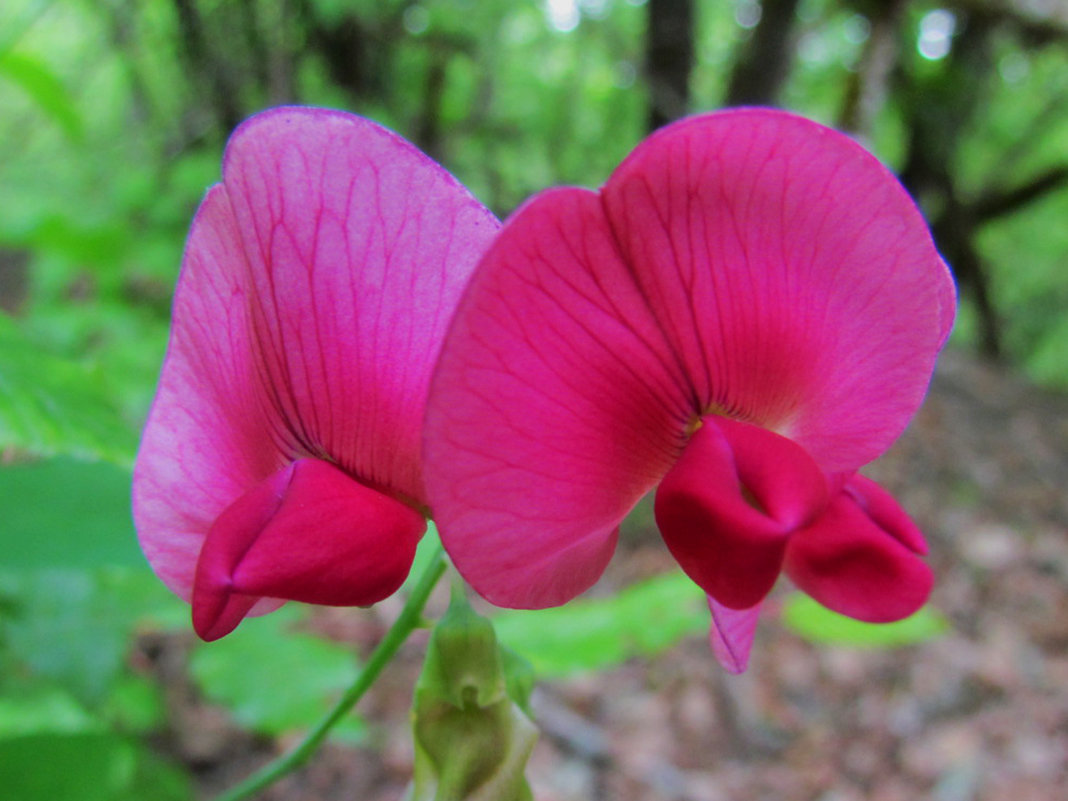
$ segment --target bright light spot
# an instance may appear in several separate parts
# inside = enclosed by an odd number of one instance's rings
[[[999,72],[1003,81],[1010,84],[1015,84],[1024,81],[1028,76],[1030,72],[1030,63],[1027,57],[1021,53],[1017,52],[1013,52],[1008,54],[1001,59],[998,65]]]
[[[619,61],[616,66],[616,78],[614,84],[617,88],[623,89],[627,89],[631,87],[635,84],[637,77],[637,70],[634,64],[629,61]]]
[[[938,60],[947,56],[951,50],[952,40],[956,27],[956,17],[952,12],[945,9],[937,9],[926,14],[921,20],[917,47],[921,56],[929,60]]]
[[[603,19],[607,14],[609,10],[609,0],[579,0],[579,4],[583,15],[596,19]]]
[[[423,6],[417,4],[410,6],[404,10],[402,20],[403,26],[408,33],[415,35],[421,34],[427,30],[429,26],[430,16],[429,11]]]
[[[549,23],[555,30],[564,33],[574,30],[578,26],[581,16],[577,0],[547,0],[546,10]]]
[[[735,4],[735,11],[734,15],[736,23],[743,28],[748,29],[754,28],[759,24],[762,14],[762,9],[759,0],[738,0]]]
[[[869,38],[871,28],[870,23],[867,18],[859,14],[855,14],[847,20],[843,26],[843,32],[844,36],[849,43],[855,45],[863,44]]]
[[[826,37],[816,32],[811,32],[803,36],[800,41],[798,47],[799,58],[808,65],[823,65],[829,63],[833,54]]]

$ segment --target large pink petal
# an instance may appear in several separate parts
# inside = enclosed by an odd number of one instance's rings
[[[614,173],[602,192],[615,235],[674,351],[681,356],[703,409],[728,414],[769,428],[800,442],[827,472],[850,471],[878,456],[900,432],[920,403],[953,316],[954,288],[917,208],[893,176],[851,139],[806,120],[776,110],[743,109],[691,118],[661,130],[637,148]]]
[[[428,383],[446,328],[471,271],[498,228],[495,218],[446,172],[403,139],[365,119],[327,110],[281,109],[258,116],[234,133],[224,159],[224,181],[246,258],[249,313],[256,344],[261,397],[284,428],[281,446],[292,454],[327,455],[364,482],[412,500],[422,500],[420,433]]]
[[[600,575],[613,549],[620,520],[661,477],[682,448],[686,426],[693,421],[693,395],[629,271],[616,252],[598,195],[578,188],[546,191],[528,203],[507,223],[482,262],[457,312],[432,383],[425,430],[425,469],[432,510],[445,545],[458,569],[477,591],[497,605],[538,608],[563,603],[589,586]]]
[[[209,191],[194,220],[175,297],[171,338],[157,393],[146,425],[134,470],[133,513],[142,548],[155,571],[172,590],[188,601],[191,596],[195,566],[202,543],[218,514],[246,490],[281,467],[285,459],[270,437],[271,427],[257,399],[244,291],[237,268],[244,260],[224,189],[220,185]]]
[[[660,533],[682,568],[709,596],[725,607],[736,610],[752,608],[761,602],[777,580],[790,535],[822,511],[827,499],[827,485],[817,465],[796,443],[761,428],[723,418],[708,417],[691,438],[682,455],[661,482],[656,494],[655,513]]]
[[[232,631],[261,597],[275,597],[327,605],[370,605],[395,592],[406,578],[426,522],[419,512],[350,478],[338,468],[317,459],[301,459],[277,472],[238,498],[215,521],[200,553],[193,595],[193,622],[198,634],[205,640],[214,640]]]
[[[219,514],[238,498],[291,461],[308,456],[328,459],[362,482],[416,506],[424,502],[419,453],[420,428],[428,382],[446,326],[474,264],[498,227],[495,219],[450,176],[404,140],[366,120],[331,110],[285,108],[262,113],[240,126],[227,147],[223,183],[209,191],[192,225],[176,294],[171,341],[135,468],[134,515],[143,549],[163,581],[188,600],[200,547]]]
[[[928,599],[933,583],[933,573],[920,557],[927,550],[919,531],[905,513],[887,493],[869,480],[854,478],[834,499],[824,514],[809,527],[796,533],[789,542],[784,567],[791,579],[803,590],[825,606],[844,615],[868,622],[888,622],[904,618],[918,610]]]

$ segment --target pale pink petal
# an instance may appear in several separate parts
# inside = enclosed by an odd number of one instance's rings
[[[910,196],[880,163],[849,138],[786,112],[746,109],[694,117],[663,129],[641,144],[610,178],[603,191],[604,202],[617,239],[672,347],[684,364],[702,410],[734,416],[784,434],[803,445],[826,472],[851,471],[879,455],[901,431],[921,401],[952,317],[953,285]]]
[[[279,445],[293,455],[327,456],[364,482],[412,500],[421,500],[420,431],[428,383],[448,322],[471,271],[498,228],[495,218],[446,172],[403,139],[361,117],[326,110],[282,109],[260,115],[236,131],[225,153],[224,179],[246,260],[249,317],[254,332],[262,397],[284,427]]]
[[[826,483],[817,465],[799,446],[787,439],[757,427],[727,419],[709,417],[693,435],[681,456],[661,482],[656,494],[655,512],[657,523],[664,540],[684,571],[712,598],[730,609],[747,609],[759,604],[771,589],[780,572],[789,537],[797,527],[811,521],[826,505]]]
[[[157,394],[144,432],[134,471],[133,513],[141,545],[151,565],[170,589],[188,601],[191,597],[195,567],[203,540],[218,514],[246,490],[283,466],[283,455],[272,441],[270,422],[263,417],[257,394],[246,313],[245,292],[236,266],[244,260],[224,189],[220,185],[209,191],[194,220],[174,301],[174,324]]]
[[[362,118],[327,110],[287,108],[262,113],[238,128],[227,147],[223,183],[209,191],[193,223],[176,292],[171,340],[134,473],[134,516],[142,546],[156,572],[178,594],[189,600],[200,547],[218,516],[240,497],[298,457],[326,458],[363,483],[415,506],[425,503],[419,457],[420,428],[428,382],[448,320],[476,260],[496,230],[497,222],[447,173],[399,137]]]
[[[543,193],[523,207],[506,225],[480,265],[450,329],[432,385],[425,430],[425,467],[431,508],[444,543],[458,569],[479,593],[499,606],[540,607],[561,604],[588,587],[600,575],[614,547],[618,524],[641,496],[657,482],[680,451],[693,408],[689,388],[626,265],[619,259],[596,193],[563,188]]]
[[[790,540],[784,564],[785,571],[799,587],[825,606],[844,615],[868,622],[889,622],[909,616],[927,602],[933,583],[933,574],[913,546],[918,532],[900,509],[890,510],[882,496],[872,505],[867,501],[874,496],[869,487],[857,492],[852,481],[832,502],[825,513],[809,527],[797,532]]]
[[[709,596],[708,601],[711,614],[710,643],[714,655],[723,668],[735,675],[743,673],[747,668],[752,645],[761,610],[761,603],[747,609],[736,610],[725,607]]]
[[[366,606],[388,597],[400,587],[409,572],[417,544],[426,526],[424,517],[415,510],[356,481],[329,463],[313,459],[300,459],[272,475],[237,499],[215,521],[200,553],[193,594],[193,622],[198,634],[205,640],[217,639],[233,630],[256,601],[265,596],[325,605]]]

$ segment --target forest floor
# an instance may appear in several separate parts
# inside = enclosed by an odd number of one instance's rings
[[[613,671],[539,684],[533,704],[542,733],[527,772],[537,801],[1051,801],[1068,797],[1068,444],[1068,397],[1038,390],[1016,377],[952,351],[942,358],[928,400],[907,433],[884,458],[864,471],[892,490],[928,534],[937,582],[932,602],[952,624],[948,634],[923,644],[894,650],[861,650],[808,644],[772,618],[761,623],[748,673],[732,677],[717,667],[703,638],[686,640],[656,658],[634,659]],[[306,767],[261,795],[264,801],[396,801],[403,797],[412,761],[408,709],[426,638],[414,637],[358,709],[372,725],[368,747],[325,746]],[[172,729],[161,745],[193,769],[204,799],[226,788],[291,744],[243,735],[221,710],[200,701],[184,676],[182,647],[171,647],[159,668],[170,683]],[[626,541],[602,581],[619,584],[673,567],[666,550],[653,534]],[[387,603],[348,621],[341,635],[369,651],[397,610]]]

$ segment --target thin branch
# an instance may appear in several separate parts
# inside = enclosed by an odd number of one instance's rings
[[[440,544],[433,553],[430,561],[394,623],[372,653],[357,679],[327,715],[314,727],[300,744],[227,792],[217,797],[216,801],[241,801],[264,789],[304,764],[317,749],[329,732],[360,700],[411,633],[421,625],[422,611],[435,585],[446,568]]]
[[[976,223],[985,223],[1015,213],[1027,205],[1068,184],[1068,165],[1060,165],[1049,169],[1023,184],[1008,190],[993,191],[971,204],[971,214]]]

